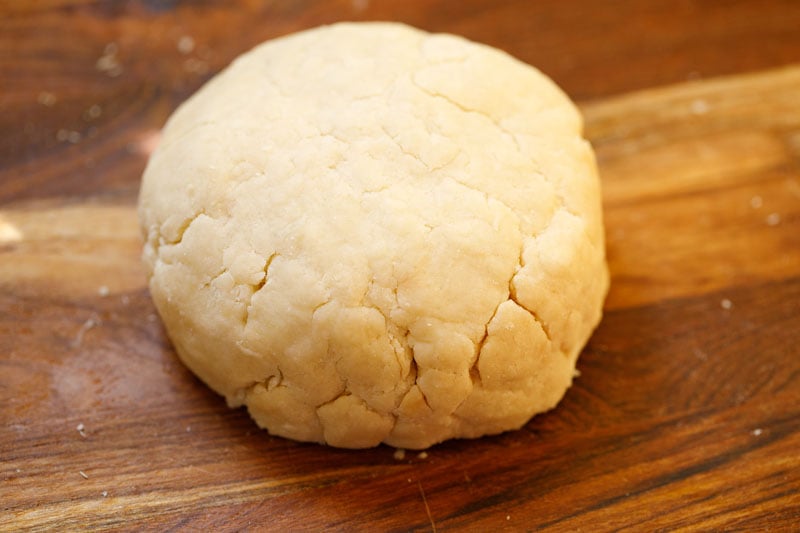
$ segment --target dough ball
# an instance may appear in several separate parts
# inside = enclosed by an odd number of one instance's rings
[[[398,23],[349,23],[318,28],[270,41],[243,55],[183,104],[171,117],[144,174],[138,211],[145,239],[144,258],[152,297],[182,362],[233,406],[245,405],[258,425],[276,435],[351,449],[386,444],[417,450],[450,438],[472,438],[519,428],[535,414],[553,408],[570,385],[578,355],[599,320],[608,285],[598,178],[592,148],[581,136],[582,118],[567,97],[545,75],[498,50],[451,35],[429,34]]]

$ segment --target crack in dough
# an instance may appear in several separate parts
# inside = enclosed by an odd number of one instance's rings
[[[411,82],[421,91],[435,98],[440,99],[457,108],[465,113],[472,113],[480,116],[484,118],[501,132],[506,139],[510,139],[515,146],[518,152],[523,152],[520,144],[516,136],[510,132],[496,119],[482,110],[468,107],[464,105],[442,92],[434,91],[423,86],[411,75]]]
[[[276,252],[272,252],[266,260],[263,269],[264,274],[262,279],[255,285],[254,285],[245,308],[245,313],[243,323],[243,327],[247,327],[250,315],[250,311],[252,306],[252,300],[253,296],[265,287],[269,277],[269,269],[274,259],[280,255]]]

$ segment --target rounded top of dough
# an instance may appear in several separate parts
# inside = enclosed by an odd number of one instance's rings
[[[143,176],[139,210],[145,243],[144,258],[153,299],[182,361],[232,405],[246,405],[258,424],[276,435],[346,447],[369,447],[383,442],[404,448],[423,448],[451,437],[475,437],[520,427],[534,414],[554,407],[570,385],[577,356],[599,320],[607,283],[598,178],[590,145],[581,138],[581,116],[565,95],[543,74],[498,50],[451,35],[431,34],[394,23],[348,23],[322,27],[270,41],[241,56],[187,101],[171,117]]]

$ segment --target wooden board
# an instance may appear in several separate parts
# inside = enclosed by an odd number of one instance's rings
[[[588,135],[597,150],[602,175],[612,285],[603,321],[578,362],[581,375],[558,408],[533,420],[520,431],[474,441],[453,441],[397,459],[392,448],[346,451],[287,441],[258,431],[242,410],[231,410],[183,368],[170,348],[148,295],[138,258],[140,247],[132,189],[110,187],[107,194],[34,194],[23,179],[25,165],[7,169],[0,191],[0,329],[0,530],[106,527],[169,529],[381,530],[434,529],[510,530],[716,529],[793,529],[800,523],[800,70],[800,66],[647,90],[583,103]],[[122,147],[117,138],[95,140],[91,150],[68,140],[29,161],[63,158],[65,167],[41,166],[31,178],[51,182],[63,175],[66,190],[79,190],[77,174],[88,159],[111,171],[112,154],[124,149],[144,160],[155,132],[139,128]]]

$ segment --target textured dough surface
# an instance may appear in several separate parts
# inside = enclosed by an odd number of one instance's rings
[[[608,283],[597,172],[591,147],[581,136],[581,116],[566,96],[544,75],[500,51],[450,35],[428,34],[399,24],[365,23],[322,27],[264,43],[238,59],[179,108],[170,119],[143,177],[139,208],[151,294],[177,352],[186,365],[233,406],[246,405],[255,421],[274,435],[344,447],[372,447],[382,442],[403,448],[424,448],[451,437],[479,437],[521,427],[535,414],[555,407],[571,383],[578,354],[599,321]]]

